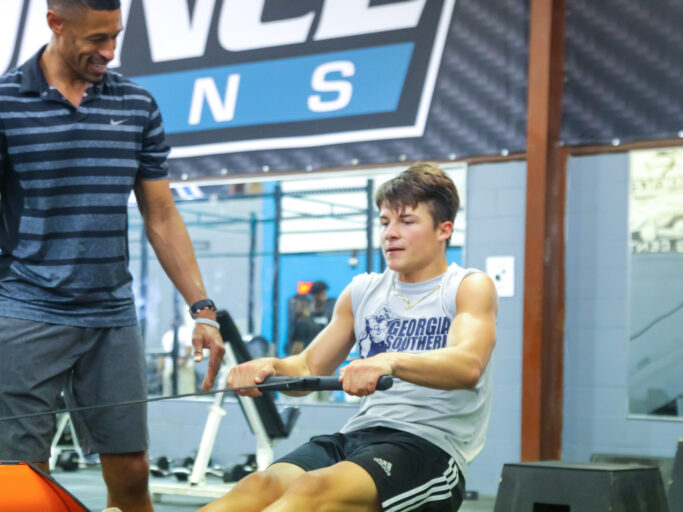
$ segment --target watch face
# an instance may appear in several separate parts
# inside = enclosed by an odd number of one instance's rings
[[[190,313],[193,319],[196,318],[197,312],[207,309],[212,311],[216,311],[216,307],[213,301],[209,299],[205,299],[197,302],[190,307]]]

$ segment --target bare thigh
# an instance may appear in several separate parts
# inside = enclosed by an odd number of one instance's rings
[[[291,483],[286,493],[264,511],[271,512],[300,512],[306,510],[310,510],[330,512],[381,512],[380,502],[375,484],[369,473],[357,464],[347,461],[342,461],[332,466],[304,473]]]
[[[266,470],[248,475],[237,483],[233,489],[224,496],[202,508],[199,512],[215,512],[239,510],[241,512],[259,512],[282,496],[293,482],[305,473],[303,469],[293,464],[285,463],[276,463],[266,469]]]

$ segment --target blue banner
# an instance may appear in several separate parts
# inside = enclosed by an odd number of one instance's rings
[[[165,130],[170,134],[230,127],[304,121],[345,116],[391,112],[397,109],[414,47],[413,42],[243,64],[137,77],[133,80],[150,91],[156,99],[163,114]]]

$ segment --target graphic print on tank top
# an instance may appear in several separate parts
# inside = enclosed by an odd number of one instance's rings
[[[407,318],[395,317],[387,306],[381,306],[375,314],[365,317],[363,330],[358,343],[361,358],[371,357],[382,352],[420,352],[442,348],[446,346],[447,335],[451,321],[447,316],[418,316]]]

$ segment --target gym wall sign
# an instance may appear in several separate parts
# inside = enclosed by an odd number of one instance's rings
[[[122,0],[122,17],[125,28],[118,41],[117,56],[109,66],[149,89],[159,103],[174,158],[244,151],[318,146],[361,141],[422,136],[454,7],[454,0],[249,0]],[[45,21],[45,0],[1,0],[0,5],[0,72],[21,63],[51,37]]]

